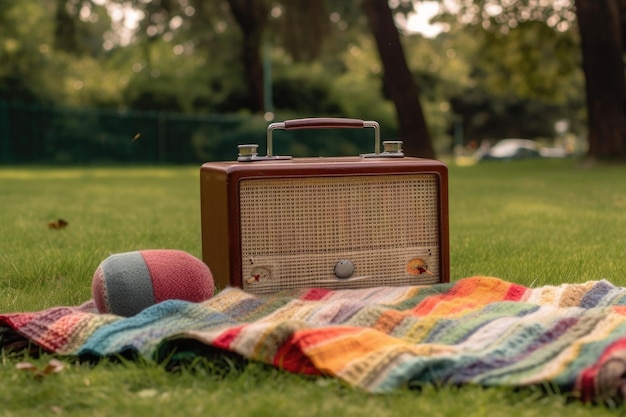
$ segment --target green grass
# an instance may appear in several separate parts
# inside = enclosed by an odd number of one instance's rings
[[[607,278],[617,285],[626,285],[626,166],[605,166],[582,170],[575,162],[558,160],[502,164],[498,163],[451,169],[450,190],[451,265],[453,279],[477,274],[496,276],[522,284],[533,286]]]
[[[538,389],[523,390],[440,387],[427,386],[417,390],[399,390],[389,395],[371,395],[348,387],[335,380],[290,375],[261,364],[224,360],[220,363],[202,361],[176,372],[166,371],[163,364],[103,361],[96,365],[80,364],[64,358],[65,367],[60,373],[37,379],[27,372],[16,370],[16,364],[24,359],[42,367],[51,359],[48,354],[36,359],[4,354],[0,358],[0,416],[64,415],[69,416],[213,415],[228,416],[302,416],[331,415],[414,416],[554,416],[619,415],[624,409],[580,404]],[[76,305],[90,298],[91,276],[99,263],[112,253],[151,248],[174,248],[200,256],[200,232],[198,167],[65,169],[19,168],[0,168],[0,312],[37,310],[58,305]],[[626,166],[598,166],[592,169],[580,169],[574,160],[487,164],[468,167],[450,166],[450,218],[451,272],[453,280],[474,275],[490,275],[532,286],[606,278],[618,285],[626,285]],[[47,222],[63,217],[70,225],[62,230],[49,230]]]
[[[0,244],[0,305],[3,311],[41,308],[65,304],[76,304],[90,298],[90,281],[97,265],[110,254],[141,249],[172,248],[184,250],[199,257],[201,249],[198,168],[80,169],[0,169],[0,220],[3,240]],[[47,223],[62,218],[70,222],[66,229],[49,230]]]

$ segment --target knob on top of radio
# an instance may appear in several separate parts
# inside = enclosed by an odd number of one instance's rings
[[[258,156],[258,144],[246,144],[238,146],[239,151],[237,160],[240,162],[249,162],[265,160],[288,160],[293,158],[290,156],[277,156],[273,155],[273,143],[272,136],[273,130],[280,129],[285,130],[308,129],[349,128],[374,128],[375,136],[374,153],[366,154],[362,154],[361,157],[366,158],[386,158],[390,157],[394,158],[403,157],[402,146],[402,141],[387,141],[383,142],[384,151],[380,153],[380,128],[378,122],[374,121],[366,121],[358,119],[340,118],[307,118],[288,120],[284,122],[272,123],[268,126],[267,133],[267,156]]]
[[[383,144],[384,153],[402,153],[402,146],[403,142],[401,141],[384,141]]]
[[[241,144],[243,145],[238,145],[239,152],[238,153],[238,160],[247,160],[256,158],[258,155],[258,144]]]

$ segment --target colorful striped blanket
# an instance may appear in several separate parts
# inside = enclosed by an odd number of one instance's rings
[[[255,296],[234,288],[227,288],[206,302],[197,304],[172,300],[158,304],[131,318],[97,314],[91,301],[78,307],[60,307],[32,313],[0,314],[0,347],[26,340],[59,355],[102,357],[130,351],[153,360],[161,348],[191,341],[209,349],[217,348],[297,373],[332,376],[371,392],[384,392],[408,385],[429,383],[519,387],[545,384],[585,400],[621,399],[626,392],[626,290],[603,280],[584,283],[529,288],[495,278],[473,277],[448,284],[419,287],[384,287],[354,290],[305,289],[284,291],[271,295]]]

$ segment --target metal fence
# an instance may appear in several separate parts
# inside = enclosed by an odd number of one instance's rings
[[[237,156],[237,144],[258,143],[260,152],[264,152],[265,134],[268,123],[260,117],[233,115],[196,115],[162,112],[123,111],[81,108],[47,107],[29,104],[9,103],[0,101],[0,164],[119,164],[128,163],[161,164],[180,164],[199,163],[212,160],[234,160]],[[356,154],[371,151],[371,142],[365,138],[367,133],[355,131],[325,132],[302,131],[297,133],[297,139],[275,135],[275,150],[296,156],[319,156]]]

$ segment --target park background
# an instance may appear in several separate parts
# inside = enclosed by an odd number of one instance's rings
[[[494,276],[530,287],[606,279],[619,286],[626,285],[624,164],[603,162],[624,160],[622,0],[455,2],[433,4],[450,12],[435,13],[435,32],[416,33],[414,23],[426,14],[420,1],[288,1],[0,0],[0,307],[3,313],[79,304],[91,298],[91,281],[98,264],[113,253],[152,248],[176,248],[201,256],[198,173],[200,162],[236,158],[236,144],[257,142],[263,147],[267,123],[296,117],[333,116],[379,120],[384,139],[404,139],[410,155],[439,157],[449,161],[451,279],[478,275]],[[153,361],[104,360],[92,365],[64,357],[61,371],[42,377],[23,370],[24,361],[44,370],[52,356],[1,351],[0,356],[0,416],[251,415],[255,416],[366,415],[389,416],[585,416],[624,415],[622,401],[586,405],[555,390],[550,385],[520,389],[429,385],[378,396],[355,390],[335,379],[302,377],[254,362],[241,362],[229,357],[197,361],[173,373]],[[458,144],[467,153],[484,139],[494,141],[506,137],[525,137],[550,146],[574,143],[572,158],[461,165],[448,156]],[[327,131],[276,136],[276,152],[300,155],[371,153],[371,143],[360,130]],[[403,52],[383,59],[407,63],[401,74],[402,65],[385,66],[378,43],[395,34]],[[393,32],[373,32],[375,17],[392,16]],[[48,227],[61,218],[69,222],[65,228]],[[375,5],[389,12],[368,14]]]
[[[624,158],[622,30],[619,2],[555,1],[364,1],[281,1],[105,0],[3,0],[0,9],[0,164],[42,163],[67,164],[120,163],[192,163],[236,158],[236,144],[254,142],[263,146],[267,123],[300,117],[330,116],[377,120],[382,125],[383,139],[403,139],[408,155],[429,157],[449,155],[455,146],[472,148],[483,142],[515,137],[537,140],[541,145],[566,147],[573,154],[602,159]],[[372,151],[360,132],[330,131],[322,135],[308,132],[278,140],[277,151],[295,155],[346,155]]]

